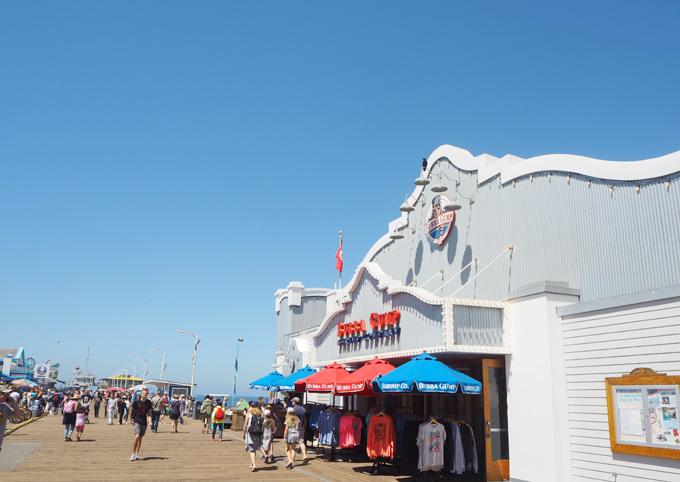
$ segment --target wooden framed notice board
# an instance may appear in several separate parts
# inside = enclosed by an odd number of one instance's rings
[[[647,368],[637,368],[630,373],[621,377],[605,379],[611,448],[612,452],[618,452],[668,458],[680,459],[680,427],[678,423],[678,408],[680,401],[680,377],[670,377]]]

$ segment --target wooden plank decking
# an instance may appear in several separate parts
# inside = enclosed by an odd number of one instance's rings
[[[371,463],[325,462],[310,449],[310,462],[290,470],[285,468],[286,461],[282,439],[276,439],[274,452],[277,457],[277,463],[266,465],[258,459],[258,472],[249,472],[250,459],[238,432],[226,430],[223,442],[211,442],[208,435],[201,434],[201,421],[189,420],[179,428],[179,434],[170,433],[170,424],[161,425],[158,433],[146,432],[140,453],[143,460],[133,462],[129,460],[132,450],[133,430],[130,424],[108,426],[106,419],[91,417],[91,423],[86,425],[82,442],[63,442],[62,416],[48,416],[20,428],[5,438],[0,456],[0,476],[14,482],[44,480],[55,481],[125,481],[137,478],[146,481],[164,480],[179,481],[285,481],[360,482],[364,481],[385,482],[415,480],[411,477],[375,476],[369,474]],[[2,457],[16,457],[17,452],[26,452],[34,448],[16,468],[1,469],[11,461]]]

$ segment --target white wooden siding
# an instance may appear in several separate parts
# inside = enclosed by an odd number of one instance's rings
[[[570,441],[574,482],[604,481],[609,482],[680,482],[680,460],[675,460],[625,454],[613,455],[610,449],[608,417],[606,405],[605,378],[621,376],[638,367],[645,367],[674,376],[680,375],[680,298],[669,300],[563,317],[563,331],[570,432]]]

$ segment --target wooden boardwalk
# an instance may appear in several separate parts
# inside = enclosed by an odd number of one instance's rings
[[[211,441],[208,435],[201,434],[202,422],[188,419],[186,425],[180,425],[178,434],[170,433],[170,424],[161,424],[158,433],[146,432],[140,452],[141,461],[131,461],[133,430],[130,424],[108,426],[106,419],[92,417],[80,442],[63,442],[62,416],[46,416],[17,430],[5,438],[0,456],[0,476],[8,480],[33,482],[37,480],[62,481],[126,481],[136,477],[146,481],[164,480],[179,481],[294,481],[349,482],[374,481],[385,482],[419,480],[409,476],[370,475],[371,463],[326,462],[309,449],[310,462],[290,470],[285,468],[286,459],[282,439],[275,439],[274,452],[277,457],[276,463],[266,465],[258,459],[258,469],[255,473],[249,470],[250,461],[239,432],[226,430],[223,442]],[[16,454],[30,452],[15,468],[9,468],[20,458]]]

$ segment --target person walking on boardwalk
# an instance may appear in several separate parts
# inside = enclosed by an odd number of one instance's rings
[[[107,404],[108,424],[113,426],[113,422],[115,418],[116,404],[117,406],[116,398],[115,398],[112,393],[107,400]]]
[[[163,408],[161,413],[160,422],[164,424],[165,424],[165,416],[167,415],[169,404],[169,400],[166,394],[164,394],[162,398],[163,400]]]
[[[262,445],[262,441],[263,425],[264,421],[262,412],[256,402],[252,401],[244,422],[243,436],[246,446],[247,451],[249,452],[251,461],[250,470],[254,473],[256,470],[255,460],[256,458],[256,453]]]
[[[0,386],[0,452],[1,450],[6,427],[9,417],[20,417],[20,409],[15,399],[10,396],[11,390],[5,386]]]
[[[171,433],[178,433],[178,422],[181,415],[181,403],[179,400],[179,396],[175,393],[172,397],[170,404],[170,411],[169,415],[172,424],[171,429]]]
[[[264,419],[263,428],[262,445],[261,449],[263,453],[262,459],[266,465],[273,460],[273,436],[276,431],[276,423],[270,406],[268,406],[263,412]]]
[[[215,439],[216,430],[219,432],[219,436],[218,441],[221,442],[222,440],[224,424],[226,419],[226,411],[222,405],[220,399],[216,399],[216,404],[211,416],[212,425],[213,427],[211,440]]]
[[[156,394],[151,400],[153,410],[152,427],[151,426],[152,432],[157,433],[158,429],[159,421],[160,421],[161,413],[164,409],[163,399],[161,395],[159,390]]]
[[[153,412],[152,402],[148,398],[148,389],[145,388],[141,390],[141,396],[130,405],[130,422],[134,428],[134,432],[133,453],[130,459],[131,461],[140,460],[139,451],[141,447],[142,439],[146,432],[148,424],[146,420],[151,420]]]
[[[286,445],[286,450],[288,461],[286,468],[290,469],[294,468],[296,452],[296,446],[298,445],[300,438],[301,420],[295,415],[295,411],[293,407],[289,407],[286,411],[284,438]]]
[[[304,407],[300,404],[300,399],[297,397],[295,397],[291,400],[295,415],[299,418],[300,422],[300,429],[299,444],[303,458],[302,459],[302,463],[307,463],[308,459],[305,440],[306,418],[306,411]]]
[[[124,416],[126,412],[127,408],[126,402],[124,396],[117,398],[117,407],[119,418],[119,425],[122,425]]]
[[[204,425],[204,430],[203,428],[202,433],[210,433],[208,424],[210,423],[210,417],[213,411],[214,407],[212,399],[210,395],[206,395],[204,401],[202,402],[201,409],[202,420]]]
[[[76,442],[79,442],[81,438],[84,431],[87,408],[83,404],[79,404],[76,410],[76,419],[75,424],[76,438]]]
[[[65,426],[64,435],[64,442],[72,441],[71,436],[73,432],[75,427],[77,414],[77,410],[79,406],[79,400],[80,398],[78,394],[76,394],[69,398],[64,404],[62,424]]]
[[[94,414],[95,418],[98,418],[101,404],[102,400],[101,395],[98,391],[94,395]]]

